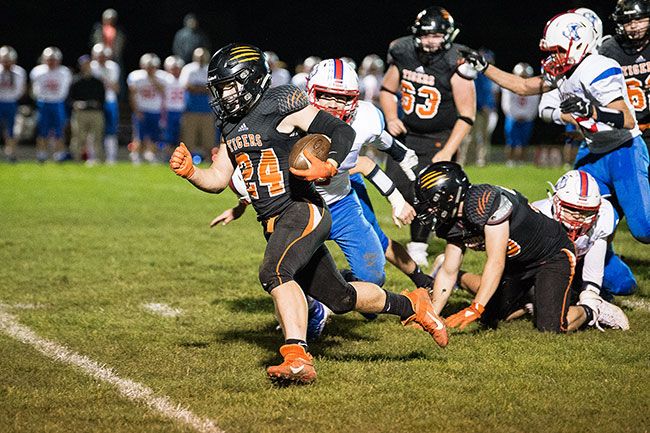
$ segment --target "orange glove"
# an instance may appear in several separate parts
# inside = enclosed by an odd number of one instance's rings
[[[332,177],[337,174],[338,170],[331,163],[322,161],[313,155],[306,149],[304,152],[305,157],[309,160],[311,166],[307,169],[301,170],[290,167],[290,172],[296,176],[300,177],[307,181],[317,181],[321,182]]]
[[[485,307],[480,304],[476,302],[472,302],[470,306],[450,316],[445,320],[447,327],[453,328],[460,325],[460,330],[462,330],[469,324],[481,317],[481,315],[484,311]]]
[[[175,149],[170,159],[170,168],[178,175],[186,179],[190,177],[194,174],[195,170],[192,160],[192,155],[182,141],[179,146]]]

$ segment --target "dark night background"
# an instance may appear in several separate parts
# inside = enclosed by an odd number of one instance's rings
[[[462,29],[456,41],[477,48],[484,45],[495,52],[497,65],[508,70],[521,60],[537,67],[542,57],[538,45],[545,22],[557,13],[580,6],[589,7],[603,19],[605,34],[611,34],[613,29],[609,16],[615,5],[615,0],[574,1],[450,0],[446,2],[377,0],[372,2],[348,0],[310,1],[201,1],[193,0],[123,1],[15,1],[4,1],[0,9],[4,21],[0,29],[0,45],[11,45],[19,52],[18,64],[30,71],[44,47],[53,45],[62,49],[65,65],[73,66],[77,57],[89,51],[89,34],[94,23],[99,21],[103,10],[110,7],[115,8],[119,15],[118,23],[128,35],[124,55],[126,72],[137,68],[139,56],[146,52],[155,52],[162,58],[170,54],[174,34],[181,27],[184,15],[189,12],[197,13],[202,28],[210,35],[214,49],[233,41],[251,42],[264,50],[274,50],[289,66],[290,71],[308,55],[317,55],[323,58],[349,56],[359,63],[366,54],[377,53],[384,58],[389,41],[406,34],[419,10],[432,5],[444,6],[452,15]]]

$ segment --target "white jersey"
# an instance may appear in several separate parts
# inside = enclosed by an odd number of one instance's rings
[[[92,75],[99,79],[104,83],[105,89],[105,102],[113,102],[117,101],[117,93],[108,85],[114,85],[119,82],[120,72],[120,68],[118,64],[111,60],[106,60],[103,65],[96,60],[91,61],[91,71]]]
[[[2,65],[0,65],[0,102],[17,102],[23,95],[25,91],[26,81],[26,71],[21,67],[13,64],[8,70]]]
[[[599,107],[603,107],[619,98],[623,98],[630,111],[634,114],[634,109],[629,99],[626,85],[620,64],[616,60],[597,54],[591,54],[586,57],[567,78],[560,80],[558,87],[560,99],[570,95],[575,95]],[[615,129],[608,125],[597,121],[590,117],[586,118],[577,117],[576,120],[580,126],[590,150],[595,153],[605,153],[641,134],[636,121],[633,130],[623,129]]]
[[[341,163],[337,174],[331,179],[329,184],[325,186],[316,186],[316,188],[327,204],[332,204],[342,199],[348,195],[351,188],[348,171],[356,165],[361,148],[365,145],[372,145],[381,150],[389,148],[391,146],[393,139],[384,129],[384,120],[383,115],[379,109],[369,102],[364,101],[360,101],[351,125],[356,134],[354,142],[350,151],[346,157]]]
[[[153,83],[146,70],[139,69],[128,74],[127,83],[131,92],[135,92],[135,101],[136,109],[141,112],[158,113],[162,110],[164,101],[163,96],[158,89]],[[161,70],[155,70],[155,79],[164,86],[167,82],[168,73]]]
[[[180,79],[175,77],[171,74],[168,74],[167,81],[165,87],[165,106],[168,112],[184,112],[185,108],[185,86],[181,83]]]
[[[501,102],[501,107],[505,115],[518,121],[533,121],[537,116],[538,108],[540,101],[540,95],[520,96],[506,89],[502,89]]]
[[[207,81],[208,69],[208,65],[201,66],[200,62],[191,62],[186,65],[182,68],[181,73],[179,79],[182,85],[185,86],[191,85],[192,86],[206,86]]]
[[[588,233],[577,238],[574,242],[578,259],[584,259],[582,279],[585,284],[592,283],[598,288],[601,288],[604,271],[604,264],[607,247],[607,239],[614,231],[618,222],[611,204],[608,200],[602,199],[598,214],[597,221]],[[544,199],[533,203],[532,205],[548,217],[553,218],[552,199]]]
[[[68,68],[64,66],[59,66],[51,70],[46,64],[41,64],[32,69],[30,73],[30,78],[35,99],[39,102],[54,103],[64,102],[67,98],[72,79],[72,75]]]

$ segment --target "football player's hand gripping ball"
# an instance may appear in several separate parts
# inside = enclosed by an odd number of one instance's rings
[[[194,167],[191,154],[185,145],[181,142],[179,146],[177,146],[172,155],[170,159],[170,167],[177,175],[187,179],[193,175],[195,171],[195,167]]]
[[[307,150],[305,150],[304,155],[308,160],[310,164],[309,168],[302,170],[290,167],[290,172],[295,175],[307,181],[323,181],[332,177],[338,172],[337,168],[327,161],[322,161]]]
[[[476,302],[472,302],[470,306],[447,318],[445,322],[448,327],[453,328],[458,327],[462,330],[469,324],[480,318],[484,310],[484,306]]]

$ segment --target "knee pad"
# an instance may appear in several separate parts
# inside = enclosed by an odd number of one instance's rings
[[[339,288],[325,292],[318,300],[324,304],[336,314],[343,314],[354,310],[356,305],[357,293],[353,286],[349,283],[345,283],[345,285]]]

